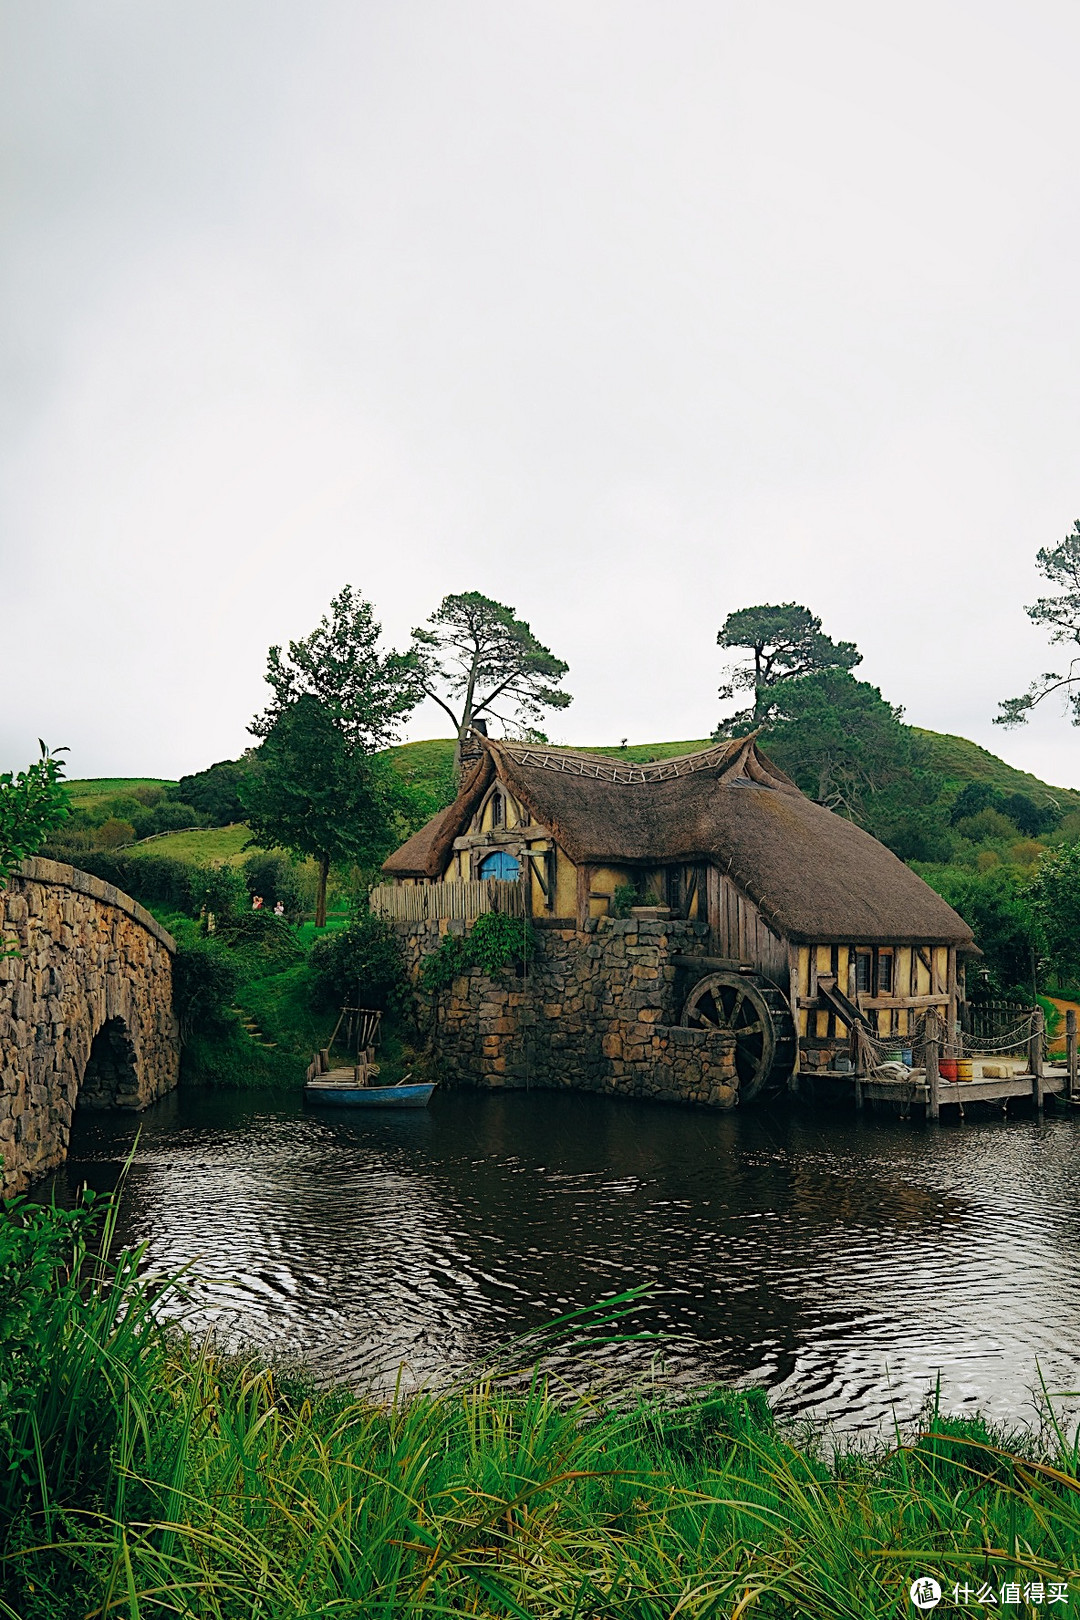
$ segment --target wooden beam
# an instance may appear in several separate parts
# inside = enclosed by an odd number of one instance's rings
[[[1066,1015],[1066,1035],[1068,1078],[1067,1095],[1071,1101],[1077,1097],[1078,1077],[1077,1015],[1074,1008],[1068,1008]]]
[[[927,1089],[927,1117],[932,1120],[938,1120],[940,1116],[940,1106],[939,1091],[940,1084],[939,1061],[939,1020],[936,1012],[932,1009],[927,1013],[924,1058]]]

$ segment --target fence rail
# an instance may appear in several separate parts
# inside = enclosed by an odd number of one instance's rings
[[[392,920],[411,921],[450,919],[472,920],[486,912],[499,912],[522,917],[525,913],[523,892],[520,883],[494,879],[480,879],[456,883],[443,883],[409,886],[379,885],[372,890],[369,899],[370,909]]]
[[[1002,999],[971,1001],[966,1005],[970,1026],[967,1033],[974,1038],[994,1039],[1003,1037],[1017,1025],[1031,1016],[1032,1008],[1030,1004]]]

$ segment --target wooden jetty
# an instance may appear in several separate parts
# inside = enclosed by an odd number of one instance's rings
[[[1073,1009],[1066,1014],[1066,1051],[1064,1064],[1047,1062],[1045,1021],[1041,1009],[1033,1015],[1031,1036],[1017,1055],[1003,1062],[994,1052],[973,1056],[971,1078],[947,1079],[941,1074],[941,1029],[936,1018],[928,1018],[922,1050],[922,1065],[900,1073],[899,1063],[874,1063],[868,1041],[856,1040],[856,1063],[850,1074],[819,1070],[799,1078],[812,1081],[815,1096],[853,1100],[857,1113],[878,1102],[905,1116],[911,1114],[930,1120],[940,1119],[942,1109],[958,1108],[962,1118],[968,1104],[1000,1104],[1005,1113],[1011,1100],[1030,1101],[1037,1115],[1041,1115],[1048,1097],[1071,1106],[1080,1105],[1077,1016]],[[998,1072],[985,1074],[984,1067]]]

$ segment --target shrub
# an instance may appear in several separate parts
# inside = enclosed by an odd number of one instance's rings
[[[113,849],[134,842],[136,837],[135,826],[131,823],[111,816],[97,828],[97,842],[100,848]]]
[[[172,793],[179,800],[194,807],[212,825],[224,825],[245,820],[245,811],[236,790],[250,769],[246,760],[220,761],[203,771],[182,777]]]
[[[510,968],[524,969],[535,953],[535,932],[527,920],[500,913],[486,913],[477,918],[468,933],[444,935],[438,950],[425,958],[421,968],[421,983],[424,989],[436,993],[445,988],[457,977],[475,967],[492,979]]]
[[[409,987],[400,943],[392,926],[381,917],[369,914],[346,927],[324,935],[313,946],[310,958],[317,996],[323,1001],[337,1005],[358,1004],[380,1010],[397,1011],[404,1005]]]
[[[191,915],[200,915],[204,912],[212,914],[218,920],[246,910],[248,906],[248,895],[241,873],[234,867],[220,863],[211,865],[201,865],[187,868],[188,873],[189,911]]]
[[[236,1022],[233,1012],[240,981],[240,967],[227,947],[213,938],[193,938],[179,944],[173,964],[173,1001],[184,1041],[194,1034],[208,1035],[222,1032]]]
[[[145,808],[151,809],[161,803],[164,797],[164,789],[156,785],[150,784],[133,789],[132,797]]]
[[[650,903],[647,895],[635,885],[623,883],[616,886],[609,910],[611,916],[623,919],[630,917],[632,907],[646,905]]]
[[[227,913],[217,921],[216,936],[234,949],[246,951],[257,957],[283,966],[302,957],[303,951],[294,929],[286,919],[265,910]]]
[[[260,895],[270,911],[279,902],[284,905],[286,914],[293,918],[299,917],[302,909],[302,889],[300,877],[293,862],[282,853],[258,851],[247,857],[243,864],[243,876],[250,896]]]

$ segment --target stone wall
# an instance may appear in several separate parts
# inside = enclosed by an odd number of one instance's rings
[[[179,1071],[179,1038],[172,1007],[172,937],[130,897],[94,877],[57,862],[27,860],[0,893],[0,950],[18,948],[0,961],[0,1191],[9,1195],[64,1161],[76,1102],[90,1106],[141,1109],[176,1085]]]
[[[434,1070],[441,1083],[496,1088],[574,1089],[723,1108],[733,1107],[738,1099],[733,1040],[727,1033],[685,1029],[677,1025],[686,975],[671,958],[703,954],[707,951],[707,925],[676,920],[602,918],[580,931],[570,926],[536,927],[537,953],[526,973],[492,979],[473,969],[434,999],[420,994],[421,1014],[431,1032]],[[444,933],[465,931],[464,922],[397,923],[414,979],[425,956],[438,948]]]

